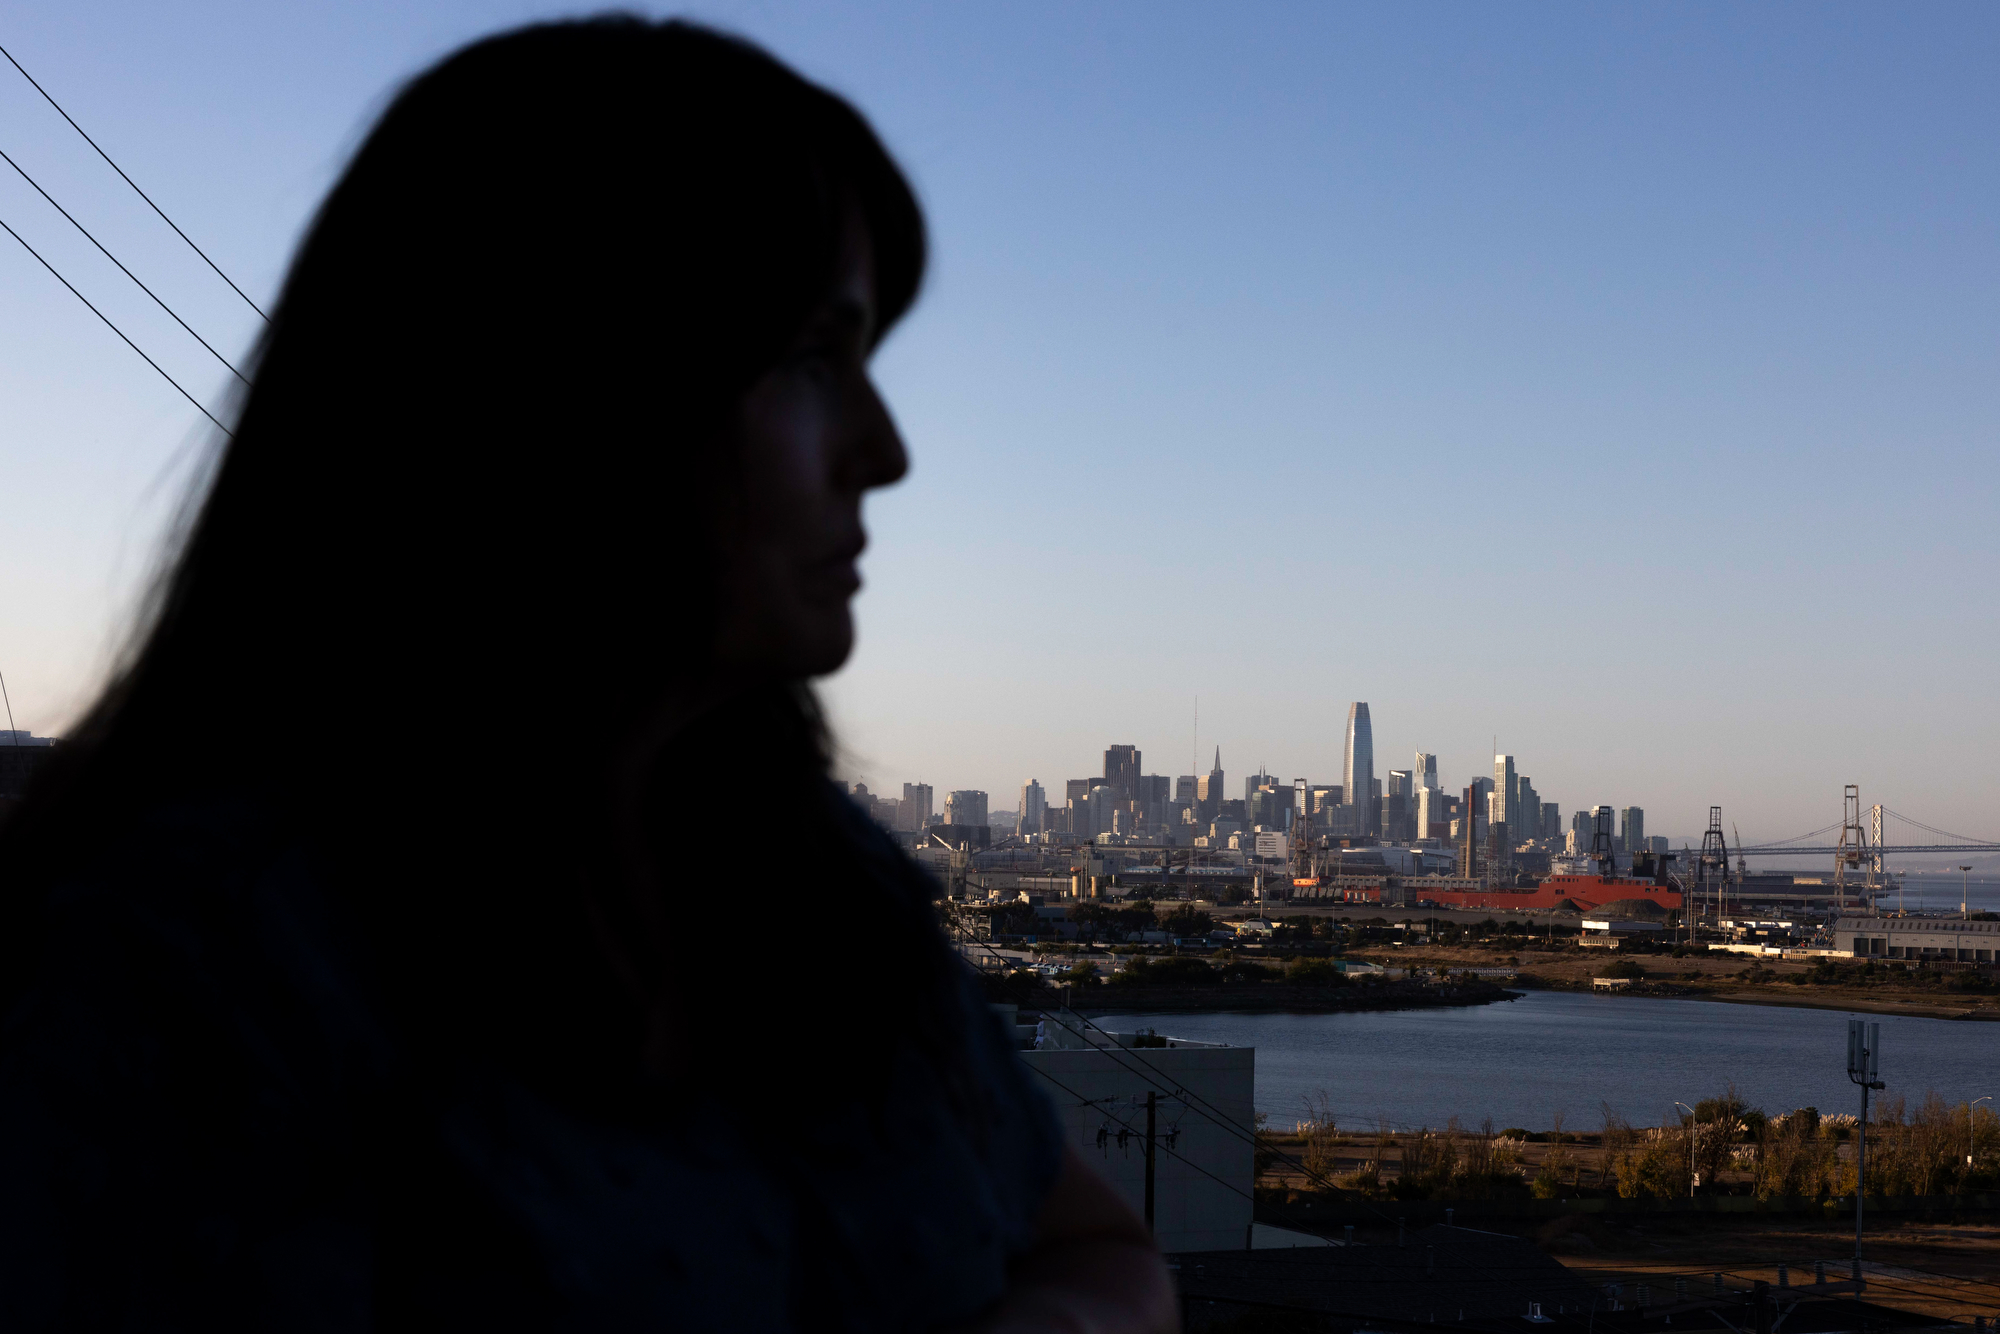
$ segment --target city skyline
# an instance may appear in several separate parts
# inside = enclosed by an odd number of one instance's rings
[[[1220,743],[1215,743],[1207,772],[1145,774],[1145,747],[1113,742],[1101,750],[1102,769],[1046,783],[1034,775],[1014,785],[951,793],[976,797],[981,813],[993,812],[996,839],[1024,820],[1032,830],[1039,812],[1085,802],[1102,786],[1107,797],[1194,801],[1206,812],[1201,824],[1215,817],[1217,807],[1230,796],[1232,772],[1241,781],[1246,799],[1260,778],[1270,778],[1278,788],[1316,792],[1327,785],[1318,773],[1276,773],[1266,764],[1232,771],[1224,762]],[[1509,845],[1537,839],[1560,842],[1565,829],[1585,828],[1585,846],[1593,810],[1613,812],[1610,833],[1622,850],[1650,833],[1643,803],[1599,800],[1549,800],[1526,773],[1516,772],[1516,755],[1494,751],[1490,774],[1472,773],[1463,787],[1487,795],[1477,815],[1483,841],[1489,822],[1519,803],[1520,819],[1509,821]],[[1459,800],[1435,753],[1416,748],[1408,770],[1391,768],[1373,782],[1374,798],[1400,797],[1409,824],[1401,835],[1365,823],[1355,831],[1381,836],[1384,842],[1446,838],[1431,831],[1428,801],[1419,802],[1420,793],[1435,793],[1443,803]],[[1352,701],[1342,739],[1341,806],[1353,808],[1352,787],[1358,725],[1363,773],[1372,767],[1372,716],[1366,701]],[[933,785],[902,784],[905,801],[914,791],[926,794],[921,813],[900,816],[896,827],[916,829],[929,817],[928,795]],[[895,785],[883,778],[845,771],[840,778],[871,793],[887,794]],[[1700,844],[1698,832],[1674,837],[1673,846]],[[1106,833],[1113,832],[1110,819],[1093,817]],[[1066,792],[1063,801],[1049,800],[1050,789]],[[956,825],[947,804],[943,822]],[[1001,802],[1015,800],[1011,810]]]
[[[1986,66],[2000,13],[1972,4],[1681,9],[1273,6],[1245,16],[1192,5],[1006,11],[713,0],[689,12],[746,34],[855,99],[912,173],[937,255],[926,292],[877,365],[914,460],[910,479],[871,504],[855,660],[825,688],[848,774],[1000,794],[1119,740],[1194,767],[1191,701],[1202,700],[1201,744],[1280,774],[1337,783],[1347,702],[1371,702],[1378,760],[1435,752],[1452,790],[1489,768],[1492,735],[1557,799],[1635,804],[1678,839],[1719,803],[1752,835],[1784,836],[1836,819],[1842,783],[1943,828],[1987,836],[2000,708],[1987,686],[2000,632],[1978,608],[2000,577],[2000,543],[1979,520],[1995,508],[1999,260],[1986,237],[2000,204],[1999,89]],[[410,73],[456,43],[547,11],[487,1],[159,7],[116,2],[18,14],[8,47],[257,301],[272,297],[305,223],[375,107]],[[0,260],[0,459],[14,503],[0,537],[0,654],[19,728],[63,732],[104,680],[210,432],[197,414],[17,247]],[[228,356],[248,351],[259,324],[9,69],[0,90],[13,156]],[[0,213],[202,399],[226,413],[228,377],[10,173]],[[524,698],[523,708],[560,726],[570,701]],[[370,725],[421,730],[424,701]]]

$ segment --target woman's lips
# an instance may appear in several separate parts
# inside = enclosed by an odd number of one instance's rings
[[[826,599],[845,599],[851,597],[863,585],[854,557],[848,556],[824,562],[811,568],[806,572],[803,582],[808,593],[817,598]]]

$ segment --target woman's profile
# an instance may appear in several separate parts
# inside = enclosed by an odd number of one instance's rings
[[[1139,1221],[1078,1159],[936,926],[931,883],[827,781],[826,737],[807,684],[849,656],[863,496],[907,470],[903,444],[867,373],[871,352],[914,300],[926,260],[923,218],[902,175],[856,111],[747,44],[683,23],[609,19],[531,27],[474,44],[411,82],[365,140],[302,241],[246,394],[124,666],[0,833],[0,1326],[10,1330],[1167,1329],[1175,1323],[1164,1269]],[[835,941],[864,930],[893,967],[844,965]]]

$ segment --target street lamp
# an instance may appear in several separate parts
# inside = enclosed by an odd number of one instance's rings
[[[1695,1160],[1695,1109],[1677,1100],[1674,1105],[1686,1109],[1689,1117],[1688,1128],[1690,1172],[1690,1199],[1694,1196],[1696,1183]]]
[[[1962,865],[1958,868],[1962,873],[1962,915],[1965,920],[1969,920],[1969,874],[1970,866]]]
[[[1992,1095],[1987,1095],[1973,1101],[1968,1108],[1968,1143],[1967,1166],[1969,1172],[1973,1164],[1974,1134],[1974,1113],[1979,1102],[1991,1100]]]

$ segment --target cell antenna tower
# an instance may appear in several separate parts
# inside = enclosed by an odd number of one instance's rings
[[[1852,882],[1849,877],[1850,870],[1862,873],[1859,891],[1865,898],[1865,905],[1872,914],[1877,886],[1876,872],[1880,862],[1879,853],[1872,852],[1868,831],[1862,822],[1858,785],[1849,784],[1844,787],[1843,824],[1835,855],[1835,883],[1837,911],[1844,913],[1847,890]]]
[[[1701,852],[1696,864],[1695,889],[1700,899],[1711,904],[1713,914],[1718,922],[1726,901],[1729,881],[1729,857],[1727,840],[1722,827],[1721,806],[1711,806],[1708,827],[1704,834]]]

